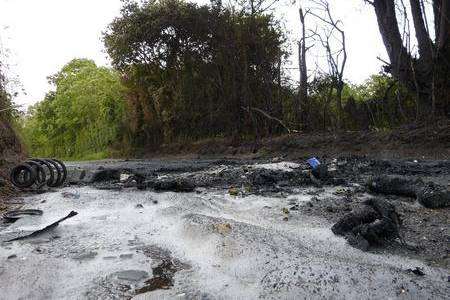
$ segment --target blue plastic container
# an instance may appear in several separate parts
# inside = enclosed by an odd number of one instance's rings
[[[314,157],[309,159],[308,158],[307,163],[310,165],[312,169],[316,169],[320,164],[319,160],[316,158]]]

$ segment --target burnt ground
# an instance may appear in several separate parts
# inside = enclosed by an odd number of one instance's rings
[[[67,187],[25,194],[22,199],[11,199],[25,208],[43,209],[43,216],[0,225],[0,287],[7,299],[26,298],[49,299],[140,299],[179,298],[183,299],[266,298],[345,298],[350,299],[373,298],[423,298],[444,299],[448,296],[450,216],[449,208],[429,209],[418,203],[415,194],[431,181],[449,190],[450,162],[446,160],[383,160],[351,155],[318,157],[328,172],[312,172],[306,163],[307,156],[286,161],[278,157],[271,159],[231,159],[111,160],[92,162],[67,162],[69,175]],[[399,238],[395,236],[380,240],[363,251],[352,246],[330,230],[335,222],[362,205],[367,199],[382,199],[393,205],[402,221]],[[7,242],[13,238],[45,226],[72,210],[78,211],[77,215],[43,236],[23,241]],[[369,185],[378,176],[399,176],[401,184]],[[54,282],[70,282],[69,286]]]
[[[281,157],[287,159],[301,159],[307,156],[322,156],[335,157],[345,155],[367,156],[379,159],[422,159],[433,160],[437,159],[446,160],[450,159],[450,120],[444,119],[438,121],[434,124],[417,125],[413,124],[405,125],[392,130],[381,130],[329,132],[300,133],[270,137],[257,141],[242,140],[237,143],[233,139],[222,138],[208,139],[195,142],[187,142],[164,144],[157,150],[136,149],[130,152],[127,156],[151,159],[157,157],[167,157],[172,154],[178,157],[182,155],[190,158],[219,157],[237,158],[242,157],[260,159],[274,157]]]
[[[434,182],[445,186],[450,190],[450,161],[428,161],[416,162],[397,160],[372,160],[364,158],[353,157],[347,161],[347,165],[341,169],[343,174],[341,176],[347,179],[349,183],[357,183],[361,185],[355,188],[349,187],[342,187],[331,196],[322,197],[320,191],[315,198],[309,205],[299,207],[302,214],[321,216],[334,223],[354,209],[361,205],[361,202],[365,200],[368,193],[372,196],[384,199],[394,205],[402,220],[401,232],[408,246],[402,245],[397,241],[384,243],[378,247],[373,247],[369,250],[378,253],[390,253],[409,256],[425,261],[429,263],[450,268],[450,207],[437,209],[430,209],[419,205],[415,197],[408,197],[396,195],[373,193],[367,190],[365,186],[366,182],[370,177],[380,175],[402,176],[407,180],[413,182],[418,179],[428,182]]]
[[[24,207],[43,209],[43,219],[21,220],[13,224],[0,224],[0,240],[17,236],[19,232],[40,228],[73,209],[79,212],[78,216],[62,224],[49,236],[27,242],[0,243],[0,287],[9,298],[99,298],[110,299],[138,297],[142,293],[151,297],[211,298],[290,298],[294,296],[325,298],[399,298],[406,295],[412,298],[447,298],[450,270],[450,207],[426,208],[418,202],[417,196],[430,181],[449,192],[450,188],[450,127],[446,124],[434,129],[405,127],[393,132],[298,134],[262,141],[257,147],[252,143],[243,143],[237,147],[222,140],[205,141],[191,145],[164,145],[158,153],[139,153],[153,159],[137,160],[108,160],[88,162],[68,162],[69,180],[63,189],[46,189],[39,191],[26,191],[19,197],[6,181],[0,181],[0,210]],[[361,251],[352,247],[342,237],[334,235],[330,229],[345,216],[365,206],[367,199],[382,199],[393,205],[401,220],[399,235],[380,240]],[[327,176],[313,176],[305,160],[315,155],[328,170]],[[366,183],[377,177],[402,178],[397,185],[381,185],[375,189]],[[72,282],[72,287],[53,284],[60,280]],[[196,252],[196,247],[205,252],[205,259]],[[412,272],[416,266],[422,271]]]
[[[288,172],[282,168],[272,167],[283,164],[278,157],[270,160],[214,159],[205,160],[141,161],[111,161],[107,162],[75,164],[72,174],[72,184],[93,185],[100,189],[120,190],[131,186],[158,191],[188,192],[200,189],[229,189],[230,194],[273,196],[283,198],[295,195],[298,189],[306,189],[308,194],[313,196],[311,200],[305,203],[288,205],[289,213],[321,217],[333,223],[360,206],[362,202],[371,197],[382,198],[394,205],[402,221],[400,232],[406,245],[397,240],[383,242],[378,245],[372,245],[369,250],[374,253],[389,253],[412,257],[433,265],[450,268],[450,207],[435,209],[427,208],[419,204],[415,196],[417,181],[424,183],[433,182],[450,190],[450,160],[421,160],[373,159],[363,156],[350,155],[335,158],[319,157],[323,165],[327,165],[330,172],[327,179],[321,180],[311,179],[309,168],[305,162],[308,157],[291,161],[297,165]],[[367,186],[369,179],[377,176],[400,177],[414,189],[412,196],[396,195],[389,191],[380,193],[370,191]],[[119,178],[121,173],[130,174],[138,174],[144,180],[140,187],[135,181],[129,186],[120,182]],[[267,165],[268,169],[253,167],[259,165]],[[82,181],[76,177],[84,172]],[[330,187],[334,191],[330,195]]]

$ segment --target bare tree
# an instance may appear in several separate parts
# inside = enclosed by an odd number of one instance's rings
[[[345,85],[344,78],[344,74],[348,56],[346,45],[346,36],[342,26],[343,25],[342,21],[333,17],[330,6],[327,0],[312,0],[310,1],[316,5],[315,9],[310,11],[309,13],[323,23],[321,30],[312,31],[313,35],[323,47],[326,52],[326,56],[329,69],[329,75],[332,80],[332,85],[336,91],[337,121],[337,127],[339,130],[342,126],[343,111],[342,104],[342,93]]]
[[[299,67],[299,89],[298,96],[294,104],[295,121],[298,123],[304,122],[306,125],[306,112],[308,104],[308,80],[307,57],[307,51],[312,47],[306,45],[308,38],[309,38],[306,34],[306,26],[305,19],[309,12],[309,10],[304,11],[300,6],[299,12],[299,16],[301,28],[300,39],[298,43]]]

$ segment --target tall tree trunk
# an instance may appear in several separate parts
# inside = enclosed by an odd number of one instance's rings
[[[410,0],[411,10],[414,25],[417,39],[418,43],[419,52],[421,59],[425,62],[423,63],[432,64],[433,60],[433,55],[432,42],[423,16],[421,0]]]
[[[440,3],[441,5],[439,11],[440,12],[439,19],[439,33],[437,43],[438,52],[442,54],[449,54],[450,46],[450,0],[441,0]]]
[[[336,126],[338,131],[340,131],[343,127],[343,121],[344,117],[343,114],[342,99],[342,95],[344,86],[344,82],[342,81],[336,85],[336,100],[338,113],[337,116],[337,122]]]
[[[438,0],[433,2],[435,13],[439,13],[435,19],[440,24],[436,31],[438,34],[438,50],[436,54],[435,47],[430,37],[424,17],[423,6],[422,0],[410,0],[411,10],[419,51],[420,58],[412,57],[404,45],[402,39],[396,14],[395,0],[374,0],[372,3],[374,7],[381,35],[387,51],[391,64],[388,70],[397,80],[411,92],[417,96],[418,107],[417,112],[423,117],[429,115],[434,97],[435,89],[439,89],[443,86],[442,82],[436,85],[434,81],[441,82],[444,76],[440,71],[436,71],[435,66],[439,66],[442,62],[443,57],[440,53],[439,47],[446,48],[448,43],[449,29],[450,29],[446,13],[450,0]]]
[[[410,88],[414,89],[414,82],[412,66],[411,64],[412,58],[404,46],[398,24],[395,8],[394,0],[374,0],[373,2],[380,32],[388,54],[391,63],[390,70],[393,76]]]
[[[439,14],[438,18],[439,22],[438,39],[436,42],[437,47],[436,60],[435,64],[436,66],[436,70],[434,76],[435,98],[440,101],[436,103],[436,110],[442,112],[450,118],[450,44],[450,0],[440,0],[438,10]]]
[[[307,118],[306,114],[307,108],[308,86],[307,62],[306,61],[306,36],[305,15],[301,7],[299,11],[300,22],[302,27],[301,30],[301,37],[299,43],[299,89],[298,98],[295,109],[295,120],[297,124],[303,123],[306,124],[306,120]]]

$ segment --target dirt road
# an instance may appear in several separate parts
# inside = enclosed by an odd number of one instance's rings
[[[322,209],[329,206],[315,203],[330,201],[336,211],[341,208],[336,202],[343,188],[357,190],[360,186],[355,178],[350,185],[325,185],[321,188],[293,182],[306,166],[302,164],[281,162],[256,165],[248,161],[203,161],[118,161],[68,164],[72,185],[59,190],[23,197],[24,208],[38,208],[45,213],[41,216],[23,218],[12,224],[4,224],[0,232],[0,242],[42,228],[72,211],[77,211],[78,215],[62,223],[55,229],[39,237],[22,241],[0,243],[0,299],[199,299],[254,299],[258,298],[281,299],[305,298],[312,299],[447,299],[450,294],[449,270],[444,263],[433,264],[428,261],[401,251],[378,250],[366,252],[351,247],[343,238],[335,236],[330,229],[340,212],[322,215]],[[120,176],[126,173],[152,176],[157,180],[191,178],[196,183],[191,192],[177,192],[161,190],[161,185],[151,184],[153,188],[141,189],[120,183]],[[249,187],[244,182],[249,170],[263,170]],[[444,228],[443,237],[448,233],[448,209],[444,209],[444,219],[437,230]],[[352,195],[355,203],[373,196],[362,191]],[[116,172],[103,172],[102,182],[98,182],[99,165]],[[281,174],[282,179],[275,182],[266,174]],[[445,169],[437,179],[445,182],[447,174]],[[411,271],[418,268],[426,275],[420,276]],[[417,203],[408,203],[409,207],[420,209]]]

